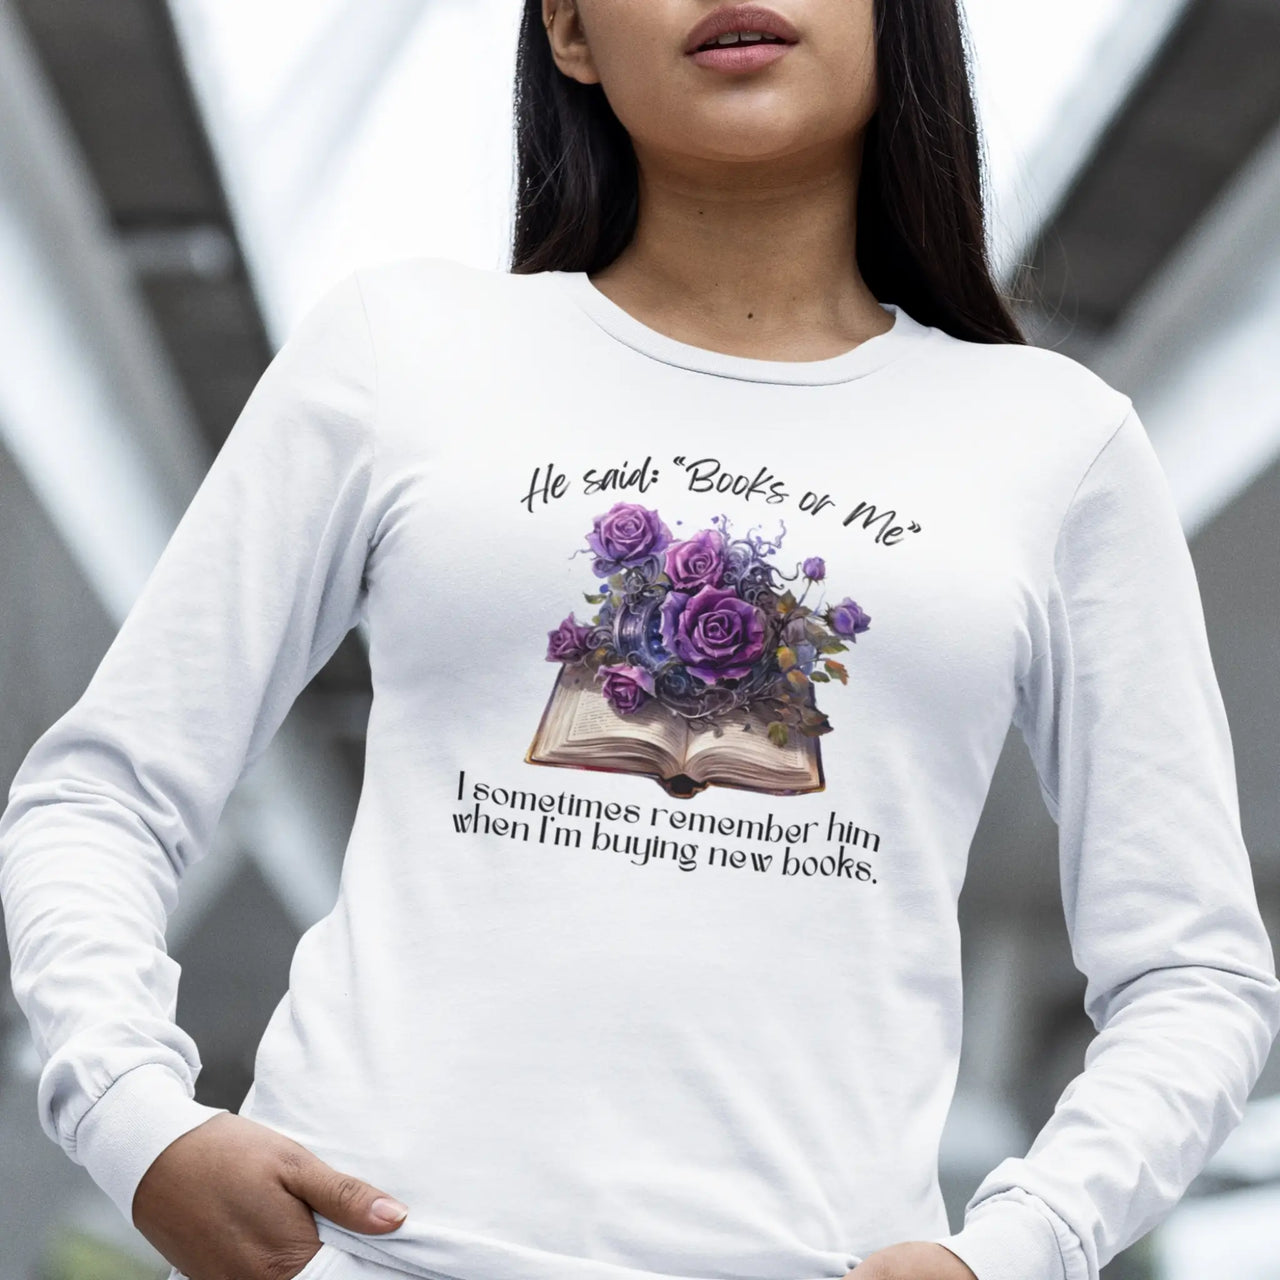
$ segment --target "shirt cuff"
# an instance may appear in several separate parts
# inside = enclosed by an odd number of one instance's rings
[[[979,1280],[1068,1280],[1055,1229],[1046,1217],[1031,1205],[1008,1199],[995,1199],[978,1205],[967,1214],[962,1231],[931,1240],[947,1248],[961,1259]]]
[[[195,1102],[181,1078],[163,1064],[149,1063],[130,1069],[117,1078],[80,1121],[76,1129],[75,1158],[133,1226],[132,1203],[136,1187],[154,1160],[175,1140],[217,1114],[229,1110]]]

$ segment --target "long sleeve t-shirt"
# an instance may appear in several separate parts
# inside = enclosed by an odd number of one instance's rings
[[[893,327],[837,357],[796,363],[714,353],[648,328],[574,271],[516,275],[430,257],[367,266],[329,289],[270,363],[84,694],[29,750],[0,819],[0,878],[15,989],[43,1063],[37,1099],[42,1126],[129,1217],[135,1185],[164,1147],[218,1111],[194,1102],[198,1047],[173,1020],[179,971],[163,936],[185,871],[205,853],[229,792],[350,628],[366,623],[373,688],[362,788],[334,908],[302,935],[241,1111],[410,1206],[395,1232],[365,1236],[316,1215],[321,1240],[413,1275],[470,1280],[811,1279],[841,1276],[871,1251],[905,1239],[943,1242],[985,1280],[1084,1280],[1161,1219],[1236,1123],[1280,1027],[1280,990],[1240,828],[1233,755],[1188,547],[1159,461],[1130,400],[1067,356],[1033,347],[963,342],[888,305]],[[1010,724],[1021,730],[1059,833],[1062,904],[1096,1039],[1031,1150],[987,1174],[953,1235],[938,1186],[937,1154],[960,1060],[962,995],[957,905],[972,837]]]

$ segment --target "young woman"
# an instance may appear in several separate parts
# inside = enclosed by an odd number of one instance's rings
[[[977,140],[960,27],[952,0],[795,0],[728,8],[697,0],[531,0],[523,19],[518,82],[519,206],[511,272],[425,257],[363,268],[328,291],[263,376],[87,691],[30,751],[0,824],[13,983],[43,1057],[40,1121],[183,1275],[198,1280],[419,1276],[447,1280],[815,1280],[1085,1280],[1167,1214],[1239,1117],[1280,1024],[1280,990],[1239,827],[1232,749],[1189,552],[1162,469],[1130,400],[1075,362],[1024,343],[987,269]],[[363,785],[335,908],[303,935],[239,1114],[194,1102],[197,1047],[173,1021],[178,971],[162,941],[183,872],[204,853],[229,790],[271,739],[294,699],[357,621],[366,624],[374,690]],[[937,1150],[959,1063],[962,1000],[956,907],[973,833],[1011,722],[1024,736],[1060,834],[1063,902],[1097,1040],[1036,1143],[986,1176],[952,1234],[937,1181]]]

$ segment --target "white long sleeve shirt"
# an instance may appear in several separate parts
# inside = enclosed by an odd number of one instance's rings
[[[983,1280],[1084,1280],[1164,1217],[1239,1118],[1280,1026],[1280,989],[1241,834],[1233,755],[1189,551],[1162,468],[1130,400],[1078,363],[1042,348],[962,342],[890,305],[892,329],[828,360],[772,361],[714,353],[647,328],[576,272],[522,276],[421,257],[366,267],[332,288],[297,328],[262,378],[83,696],[30,748],[0,819],[0,879],[15,989],[41,1058],[40,1123],[130,1217],[134,1187],[165,1146],[217,1112],[193,1101],[199,1050],[173,1019],[179,972],[164,943],[184,872],[205,854],[229,793],[350,628],[367,621],[373,689],[364,779],[335,907],[302,936],[241,1112],[406,1202],[409,1217],[391,1234],[362,1235],[316,1215],[321,1240],[417,1276],[469,1280],[805,1280],[842,1276],[873,1250],[905,1239],[943,1242]],[[936,1174],[961,1048],[960,892],[973,833],[1010,723],[1021,729],[1058,828],[1064,912],[1097,1038],[1032,1149],[989,1172],[952,1235]]]

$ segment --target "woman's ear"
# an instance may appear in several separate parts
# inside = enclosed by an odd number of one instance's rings
[[[543,0],[542,14],[553,58],[558,68],[566,75],[585,84],[598,83],[600,79],[590,52],[577,0]]]

